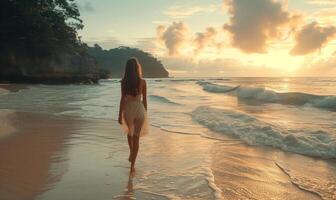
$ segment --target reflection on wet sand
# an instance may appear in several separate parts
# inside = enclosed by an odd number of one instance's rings
[[[71,126],[68,120],[51,120],[42,115],[33,115],[25,113],[16,113],[11,116],[12,124],[16,127],[17,131],[15,134],[0,140],[0,199],[32,199],[45,190],[47,185],[53,183],[57,182],[66,171],[66,166],[57,166],[57,171],[51,171],[52,165],[56,165],[60,161],[52,157],[57,153],[65,151],[63,144],[66,132],[66,126]],[[64,152],[60,154],[64,155]]]
[[[16,133],[0,140],[0,200],[28,199],[45,200],[66,200],[119,199],[123,200],[134,199],[221,199],[319,199],[318,195],[301,189],[293,184],[290,178],[276,163],[291,170],[290,176],[300,181],[297,177],[305,177],[300,172],[301,163],[305,163],[305,172],[309,172],[309,178],[318,172],[322,173],[318,182],[333,186],[335,181],[326,177],[334,177],[335,165],[321,160],[317,163],[311,158],[283,152],[276,149],[247,146],[238,141],[231,138],[224,140],[216,140],[202,137],[198,135],[187,135],[164,132],[157,128],[151,127],[150,135],[141,139],[140,143],[139,156],[135,175],[129,176],[128,147],[126,138],[121,132],[120,128],[116,122],[103,119],[85,119],[58,117],[40,114],[14,113],[11,118],[11,124],[18,129]],[[333,190],[328,191],[320,190],[324,194],[333,197]],[[312,167],[317,166],[317,171]]]
[[[134,195],[133,186],[133,179],[135,174],[130,174],[128,180],[127,185],[125,189],[125,192],[122,196],[121,194],[120,200],[126,200],[135,199]]]
[[[286,158],[291,155],[272,148],[250,146],[243,144],[237,144],[231,145],[228,143],[217,142],[213,146],[211,154],[213,158],[212,168],[215,178],[215,182],[218,187],[222,189],[223,193],[225,199],[291,199],[320,199],[320,197],[314,193],[303,190],[292,184],[290,178],[277,166],[276,162],[282,158]],[[300,155],[290,154],[295,157],[291,162],[295,163],[300,160]],[[312,158],[304,157],[308,159]]]

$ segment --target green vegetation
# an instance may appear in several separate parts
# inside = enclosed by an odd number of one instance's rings
[[[144,67],[144,74],[148,77],[167,77],[168,73],[164,69],[161,63],[150,55],[140,50],[123,47],[107,51],[102,49],[97,45],[92,48],[81,42],[76,32],[84,27],[83,26],[78,7],[73,0],[0,0],[0,82],[18,82],[58,84],[82,82],[89,83],[98,82],[99,78],[105,78],[110,73],[115,77],[120,77],[127,59],[131,56],[138,56]],[[102,69],[97,68],[100,65]]]
[[[95,82],[99,79],[97,75],[98,71],[93,59],[86,53],[86,48],[77,36],[77,31],[83,27],[78,8],[73,0],[0,0],[0,41],[1,45],[0,50],[0,81],[19,82],[30,82],[57,83],[80,82]]]
[[[74,0],[2,0],[0,4],[1,19],[0,23],[1,31],[1,35],[0,39],[1,45],[1,55],[8,57],[8,56],[12,57],[18,55],[25,55],[34,58],[48,57],[57,55],[59,51],[76,51],[80,50],[81,44],[77,36],[77,31],[83,27],[79,12]]]
[[[143,72],[143,76],[151,78],[153,77],[158,78],[164,78],[168,77],[168,73],[160,61],[154,57],[150,54],[139,49],[127,47],[122,46],[114,49],[106,50],[102,49],[98,44],[95,44],[94,47],[88,47],[88,53],[96,59],[98,66],[109,73],[111,77],[118,78],[123,76],[125,64],[128,58],[133,57],[137,57],[140,62],[142,66]]]

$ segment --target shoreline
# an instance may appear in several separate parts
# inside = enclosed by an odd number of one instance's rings
[[[0,109],[0,140],[1,140],[15,133],[16,131],[15,127],[13,126],[11,122],[11,118],[14,114],[14,111],[10,110],[6,110]]]
[[[0,81],[0,96],[2,93],[11,92],[16,92],[23,89],[27,89],[29,87],[25,84],[21,84],[5,83],[1,83]]]
[[[35,113],[16,112],[10,119],[12,124],[17,130],[17,134],[12,135],[0,141],[0,175],[5,181],[0,181],[0,197],[10,200],[13,196],[39,200],[48,199],[85,199],[100,198],[129,199],[135,198],[174,199],[222,199],[243,198],[240,193],[239,188],[252,192],[250,197],[280,197],[282,193],[290,195],[292,199],[304,198],[309,199],[320,199],[316,196],[301,190],[292,184],[287,176],[269,158],[260,160],[259,156],[268,152],[261,148],[256,149],[246,145],[207,139],[197,135],[190,135],[166,132],[151,126],[151,131],[148,136],[141,138],[139,154],[136,166],[136,173],[134,177],[129,177],[128,147],[126,138],[115,121],[107,120],[79,118]],[[250,172],[245,174],[250,164],[252,168]],[[22,187],[22,186],[29,183],[30,187]],[[253,173],[259,171],[263,174]],[[20,169],[25,165],[25,170]],[[263,164],[266,160],[268,164]]]

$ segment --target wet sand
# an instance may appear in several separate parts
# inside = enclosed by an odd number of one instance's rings
[[[28,86],[25,84],[10,84],[0,83],[0,94],[6,92],[16,92],[22,89],[26,89]]]
[[[12,116],[13,118],[14,111],[7,109],[2,109],[0,113],[0,140],[6,137],[15,132],[15,128],[12,124],[11,119]],[[14,84],[8,84],[0,83],[0,95],[5,94],[11,92],[16,92],[22,89],[24,89],[28,87],[26,85]],[[1,102],[1,98],[0,96],[0,100]]]
[[[164,132],[152,126],[149,135],[141,139],[139,154],[135,176],[129,176],[128,148],[126,137],[121,132],[119,125],[114,121],[98,119],[88,119],[19,112],[11,112],[11,115],[1,115],[1,121],[8,120],[15,129],[14,133],[0,140],[0,199],[32,199],[47,200],[60,199],[64,200],[109,199],[252,199],[321,199],[316,194],[300,189],[291,182],[288,176],[274,162],[274,156],[280,156],[279,152],[268,149],[253,148],[231,139],[224,141],[209,139],[196,135],[186,135]]]
[[[6,137],[7,137],[15,132],[15,129],[10,119],[14,112],[10,110],[1,110],[0,115],[0,140]]]

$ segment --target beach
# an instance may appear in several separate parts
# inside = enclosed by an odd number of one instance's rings
[[[35,199],[39,200],[70,199],[183,199],[335,199],[336,167],[335,160],[308,156],[270,146],[248,144],[239,138],[214,132],[210,129],[190,127],[181,128],[180,125],[188,125],[183,121],[179,124],[169,115],[164,115],[168,120],[164,126],[162,117],[155,118],[154,112],[159,104],[152,100],[150,106],[151,127],[148,135],[140,139],[140,145],[135,174],[130,176],[129,170],[127,137],[122,133],[120,126],[114,118],[116,105],[108,107],[117,97],[112,88],[118,88],[119,84],[111,83],[106,91],[103,83],[99,86],[30,86],[15,92],[3,93],[1,97],[10,101],[0,103],[0,120],[7,126],[1,126],[1,134],[5,135],[0,140],[0,199]],[[171,98],[171,102],[164,103],[175,107],[176,99]],[[105,89],[98,93],[98,89]],[[190,96],[191,102],[194,96]]]
[[[254,195],[256,199],[266,199],[270,198],[279,199],[319,199],[316,195],[302,191],[292,184],[289,179],[271,160],[266,163],[264,159],[249,157],[246,163],[232,162],[228,160],[222,161],[223,153],[229,154],[236,154],[236,159],[241,158],[241,154],[249,150],[245,145],[232,148],[230,142],[217,141],[209,139],[205,141],[198,136],[192,135],[170,134],[151,126],[151,136],[142,138],[138,160],[136,167],[136,175],[129,177],[128,147],[126,139],[116,121],[75,119],[25,113],[13,113],[11,120],[17,130],[14,134],[0,141],[0,152],[1,199],[145,199],[221,199],[244,198],[244,191]],[[230,171],[230,170],[254,163],[259,166],[259,174],[255,174],[258,179],[242,176],[248,168]],[[272,174],[266,178],[266,174]],[[217,159],[219,155],[222,159]]]

